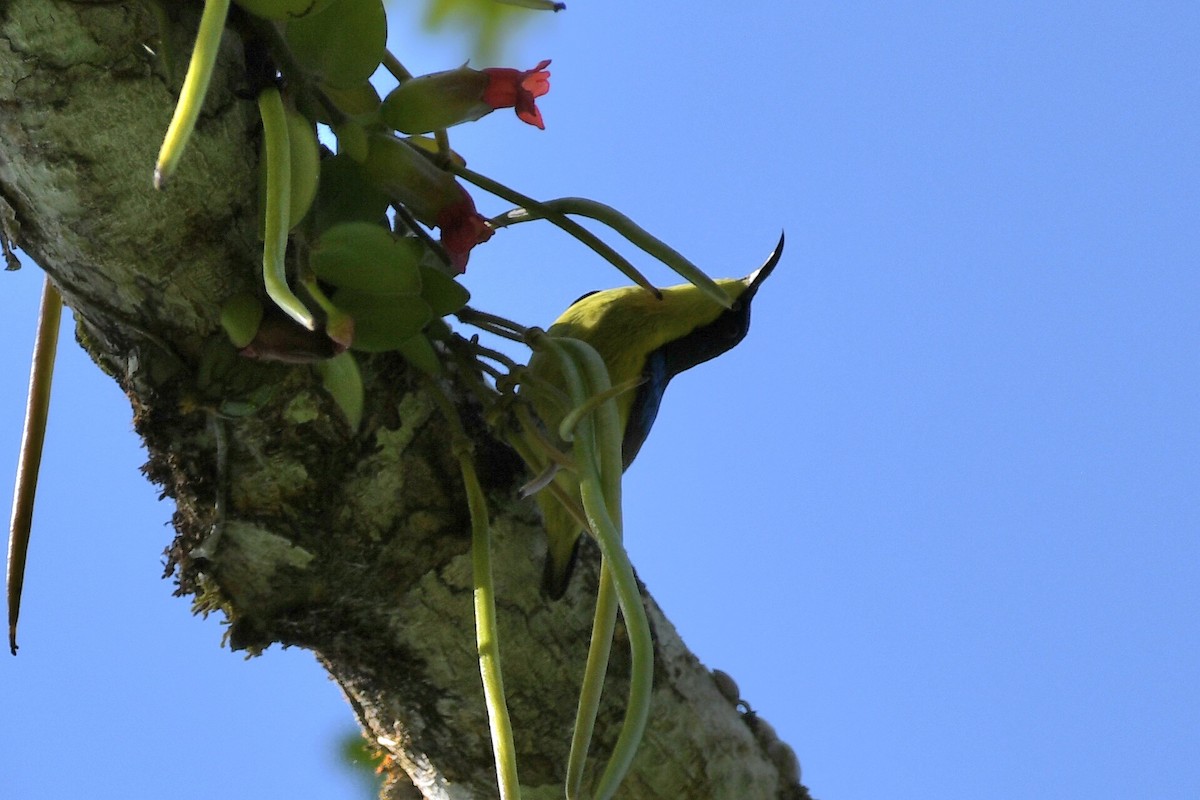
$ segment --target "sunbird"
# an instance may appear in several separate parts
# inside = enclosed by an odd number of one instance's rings
[[[732,302],[729,308],[724,308],[691,283],[661,289],[661,298],[643,287],[626,287],[589,293],[573,303],[548,329],[548,335],[580,339],[593,347],[605,363],[613,386],[641,379],[637,387],[615,397],[622,429],[622,469],[627,469],[639,452],[657,416],[666,385],[679,373],[721,355],[742,341],[749,329],[751,300],[783,255],[784,236],[763,265],[745,278],[716,280]],[[568,587],[582,530],[576,520],[548,490],[536,494],[549,544],[541,589],[554,600],[560,598]],[[562,381],[552,355],[538,352],[530,362],[530,372],[552,384]],[[544,399],[534,401],[540,415],[551,431],[556,431],[563,412]]]

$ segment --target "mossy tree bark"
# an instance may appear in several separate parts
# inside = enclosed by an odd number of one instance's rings
[[[151,168],[179,86],[152,51],[188,52],[200,3],[165,4],[173,18],[163,31],[147,3],[8,0],[0,8],[0,215],[5,235],[44,268],[76,315],[79,342],[126,393],[150,456],[145,473],[176,501],[175,538],[167,550],[180,591],[230,615],[232,647],[256,651],[276,642],[310,649],[338,682],[368,736],[387,744],[395,774],[388,790],[396,797],[462,798],[495,797],[494,770],[475,650],[466,504],[446,425],[398,357],[363,359],[367,396],[363,429],[352,434],[307,367],[263,367],[237,361],[218,327],[218,308],[236,290],[254,290],[260,280],[260,245],[256,237],[258,120],[254,104],[241,99],[241,45],[233,31],[226,31],[218,72],[181,168],[164,192],[151,189]],[[446,383],[468,421],[492,510],[504,670],[526,799],[559,796],[590,623],[596,568],[590,550],[566,600],[549,604],[537,591],[543,543],[534,508],[516,495],[526,477],[519,462],[487,433],[451,379]],[[620,796],[646,798],[807,797],[774,766],[761,722],[741,715],[649,600],[656,645],[656,685],[650,730]],[[628,669],[618,640],[593,753],[602,757],[611,746],[623,712]]]

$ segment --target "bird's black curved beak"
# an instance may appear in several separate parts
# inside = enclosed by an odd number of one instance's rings
[[[743,302],[747,302],[753,297],[761,283],[770,275],[782,256],[785,242],[785,235],[783,231],[776,246],[766,261],[746,278],[747,288],[738,299]]]

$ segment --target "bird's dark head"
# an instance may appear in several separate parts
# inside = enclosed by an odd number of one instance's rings
[[[698,326],[686,335],[669,342],[663,348],[668,378],[694,366],[721,355],[740,343],[749,330],[751,303],[761,284],[771,273],[781,258],[785,240],[782,234],[778,244],[765,262],[747,277],[740,279],[723,279],[716,282],[730,295],[732,302],[730,308],[723,310],[709,322]]]

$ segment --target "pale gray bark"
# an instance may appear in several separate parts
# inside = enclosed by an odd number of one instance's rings
[[[146,471],[176,502],[176,537],[168,549],[180,590],[231,616],[231,645],[253,651],[276,642],[311,649],[342,687],[368,735],[389,742],[394,761],[429,798],[495,797],[493,765],[474,645],[466,504],[442,420],[395,357],[364,360],[369,400],[363,430],[352,435],[307,368],[262,368],[230,359],[208,376],[200,376],[203,353],[229,352],[217,325],[219,304],[235,290],[257,286],[260,255],[256,234],[257,116],[253,103],[239,99],[241,45],[230,31],[203,115],[178,174],[163,193],[151,189],[151,167],[173,106],[179,76],[169,77],[150,50],[161,48],[156,20],[143,2],[80,3],[61,0],[8,0],[0,6],[0,213],[7,235],[48,272],[79,319],[79,337],[92,356],[127,392],[150,456]],[[596,579],[592,552],[566,600],[549,604],[537,591],[543,543],[532,504],[516,500],[516,488],[526,477],[514,457],[474,425],[476,455],[491,501],[505,676],[526,799],[558,797],[591,618],[589,599]],[[656,685],[651,726],[621,798],[767,798],[808,796],[779,775],[760,722],[740,714],[650,601],[656,644]],[[626,665],[622,638],[616,644],[594,755],[607,754],[624,710]],[[218,422],[209,409],[264,382],[277,387],[256,413]],[[189,49],[200,5],[179,3],[178,20],[164,34],[180,52]],[[188,555],[217,527],[224,531],[208,560]],[[224,471],[218,469],[217,438],[227,441]],[[225,525],[217,526],[217,499],[226,497]],[[395,780],[392,796],[413,796]]]

